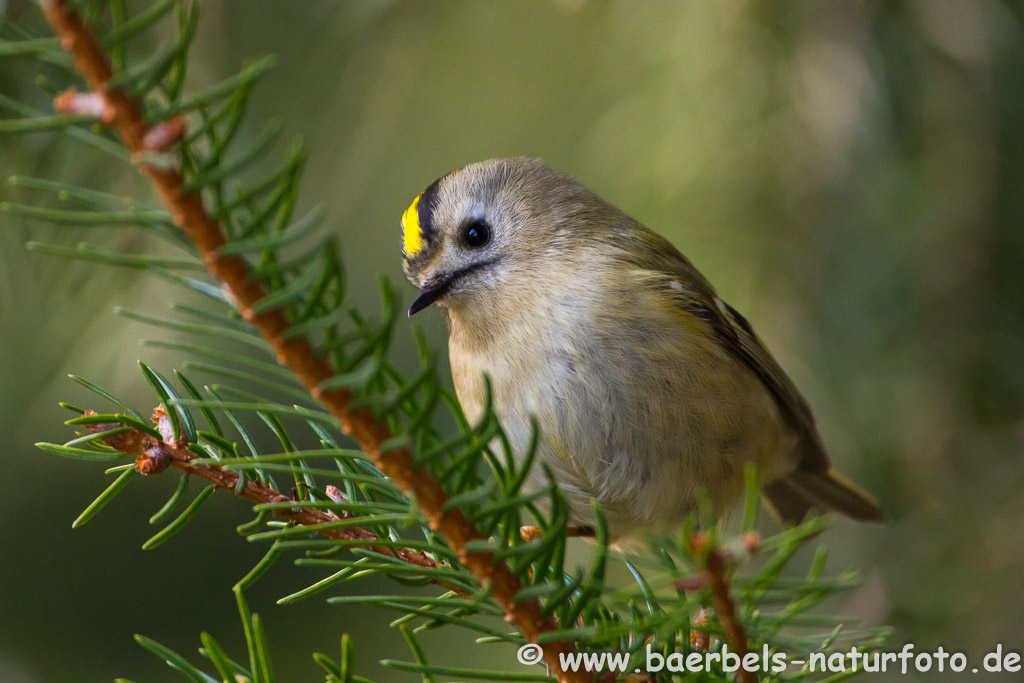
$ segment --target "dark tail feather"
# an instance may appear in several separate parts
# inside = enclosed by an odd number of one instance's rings
[[[861,491],[853,484],[831,470],[818,473],[798,470],[765,486],[763,492],[772,506],[786,524],[800,523],[811,509],[823,512],[837,512],[859,521],[881,523],[885,521],[884,514],[876,501],[868,494]]]
[[[780,520],[787,526],[800,523],[812,509],[822,512],[822,508],[815,505],[785,479],[779,479],[764,487],[762,492],[767,501]]]

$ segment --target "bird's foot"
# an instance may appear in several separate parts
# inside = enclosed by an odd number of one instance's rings
[[[595,532],[593,527],[587,526],[572,526],[566,528],[566,537],[595,537]],[[542,536],[542,530],[534,526],[525,526],[520,528],[521,537],[526,541],[531,541]]]

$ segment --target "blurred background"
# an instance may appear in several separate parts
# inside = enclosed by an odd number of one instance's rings
[[[752,323],[810,400],[837,467],[880,497],[892,520],[884,529],[839,522],[822,539],[832,550],[831,568],[860,567],[865,585],[835,609],[896,628],[892,643],[967,652],[974,664],[997,645],[1024,652],[1024,11],[1020,2],[603,2],[580,0],[504,2],[205,2],[189,77],[196,88],[226,77],[246,56],[275,53],[281,62],[255,92],[248,131],[276,116],[310,148],[302,205],[324,204],[345,248],[352,287],[369,312],[378,305],[373,275],[382,271],[401,284],[398,218],[413,197],[436,177],[473,160],[521,154],[543,156],[678,245]],[[115,304],[160,314],[183,294],[151,278],[29,253],[21,246],[31,238],[72,244],[84,239],[130,248],[137,235],[35,225],[0,214],[0,427],[4,483],[0,504],[0,681],[173,680],[170,670],[131,641],[137,631],[192,655],[204,629],[241,658],[243,641],[230,587],[264,551],[239,539],[233,527],[248,518],[246,504],[220,495],[187,530],[152,553],[138,547],[153,531],[145,522],[174,485],[170,478],[134,485],[97,519],[73,533],[69,524],[106,483],[100,468],[41,454],[32,444],[69,438],[57,401],[95,403],[66,373],[82,374],[147,407],[153,401],[135,365],[139,357],[168,371],[180,358],[135,344],[152,332],[112,314]],[[388,614],[326,605],[318,597],[284,608],[273,601],[311,582],[311,572],[280,563],[250,594],[267,625],[280,681],[320,680],[311,650],[337,655],[341,632],[354,636],[360,672],[380,680],[410,680],[376,666],[380,658],[411,659]],[[0,140],[0,175],[55,177],[148,199],[137,180],[66,139],[46,134]],[[425,641],[438,663],[469,665],[473,659],[515,669],[514,653],[480,647],[445,653],[445,637]],[[3,63],[0,93],[47,107],[29,63]],[[439,348],[446,334],[437,312],[420,319]],[[18,189],[2,185],[0,199],[32,200]],[[26,3],[0,0],[0,11],[20,11]],[[1021,680],[1019,674],[986,674],[985,680]]]

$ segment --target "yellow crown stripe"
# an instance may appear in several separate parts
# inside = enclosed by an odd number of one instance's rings
[[[403,250],[407,256],[413,256],[422,249],[422,238],[419,220],[418,207],[419,202],[422,195],[418,195],[403,215],[401,222],[403,233]]]

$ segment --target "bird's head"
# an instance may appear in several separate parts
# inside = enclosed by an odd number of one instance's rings
[[[573,179],[535,158],[491,159],[458,169],[435,181],[414,200],[401,219],[403,267],[409,281],[421,291],[409,310],[410,316],[436,303],[452,309],[467,306],[489,306],[501,292],[501,300],[505,302],[518,291],[527,294],[558,266],[557,259],[573,259],[573,247],[585,231],[578,226],[589,224],[581,213],[600,207],[610,208]]]

